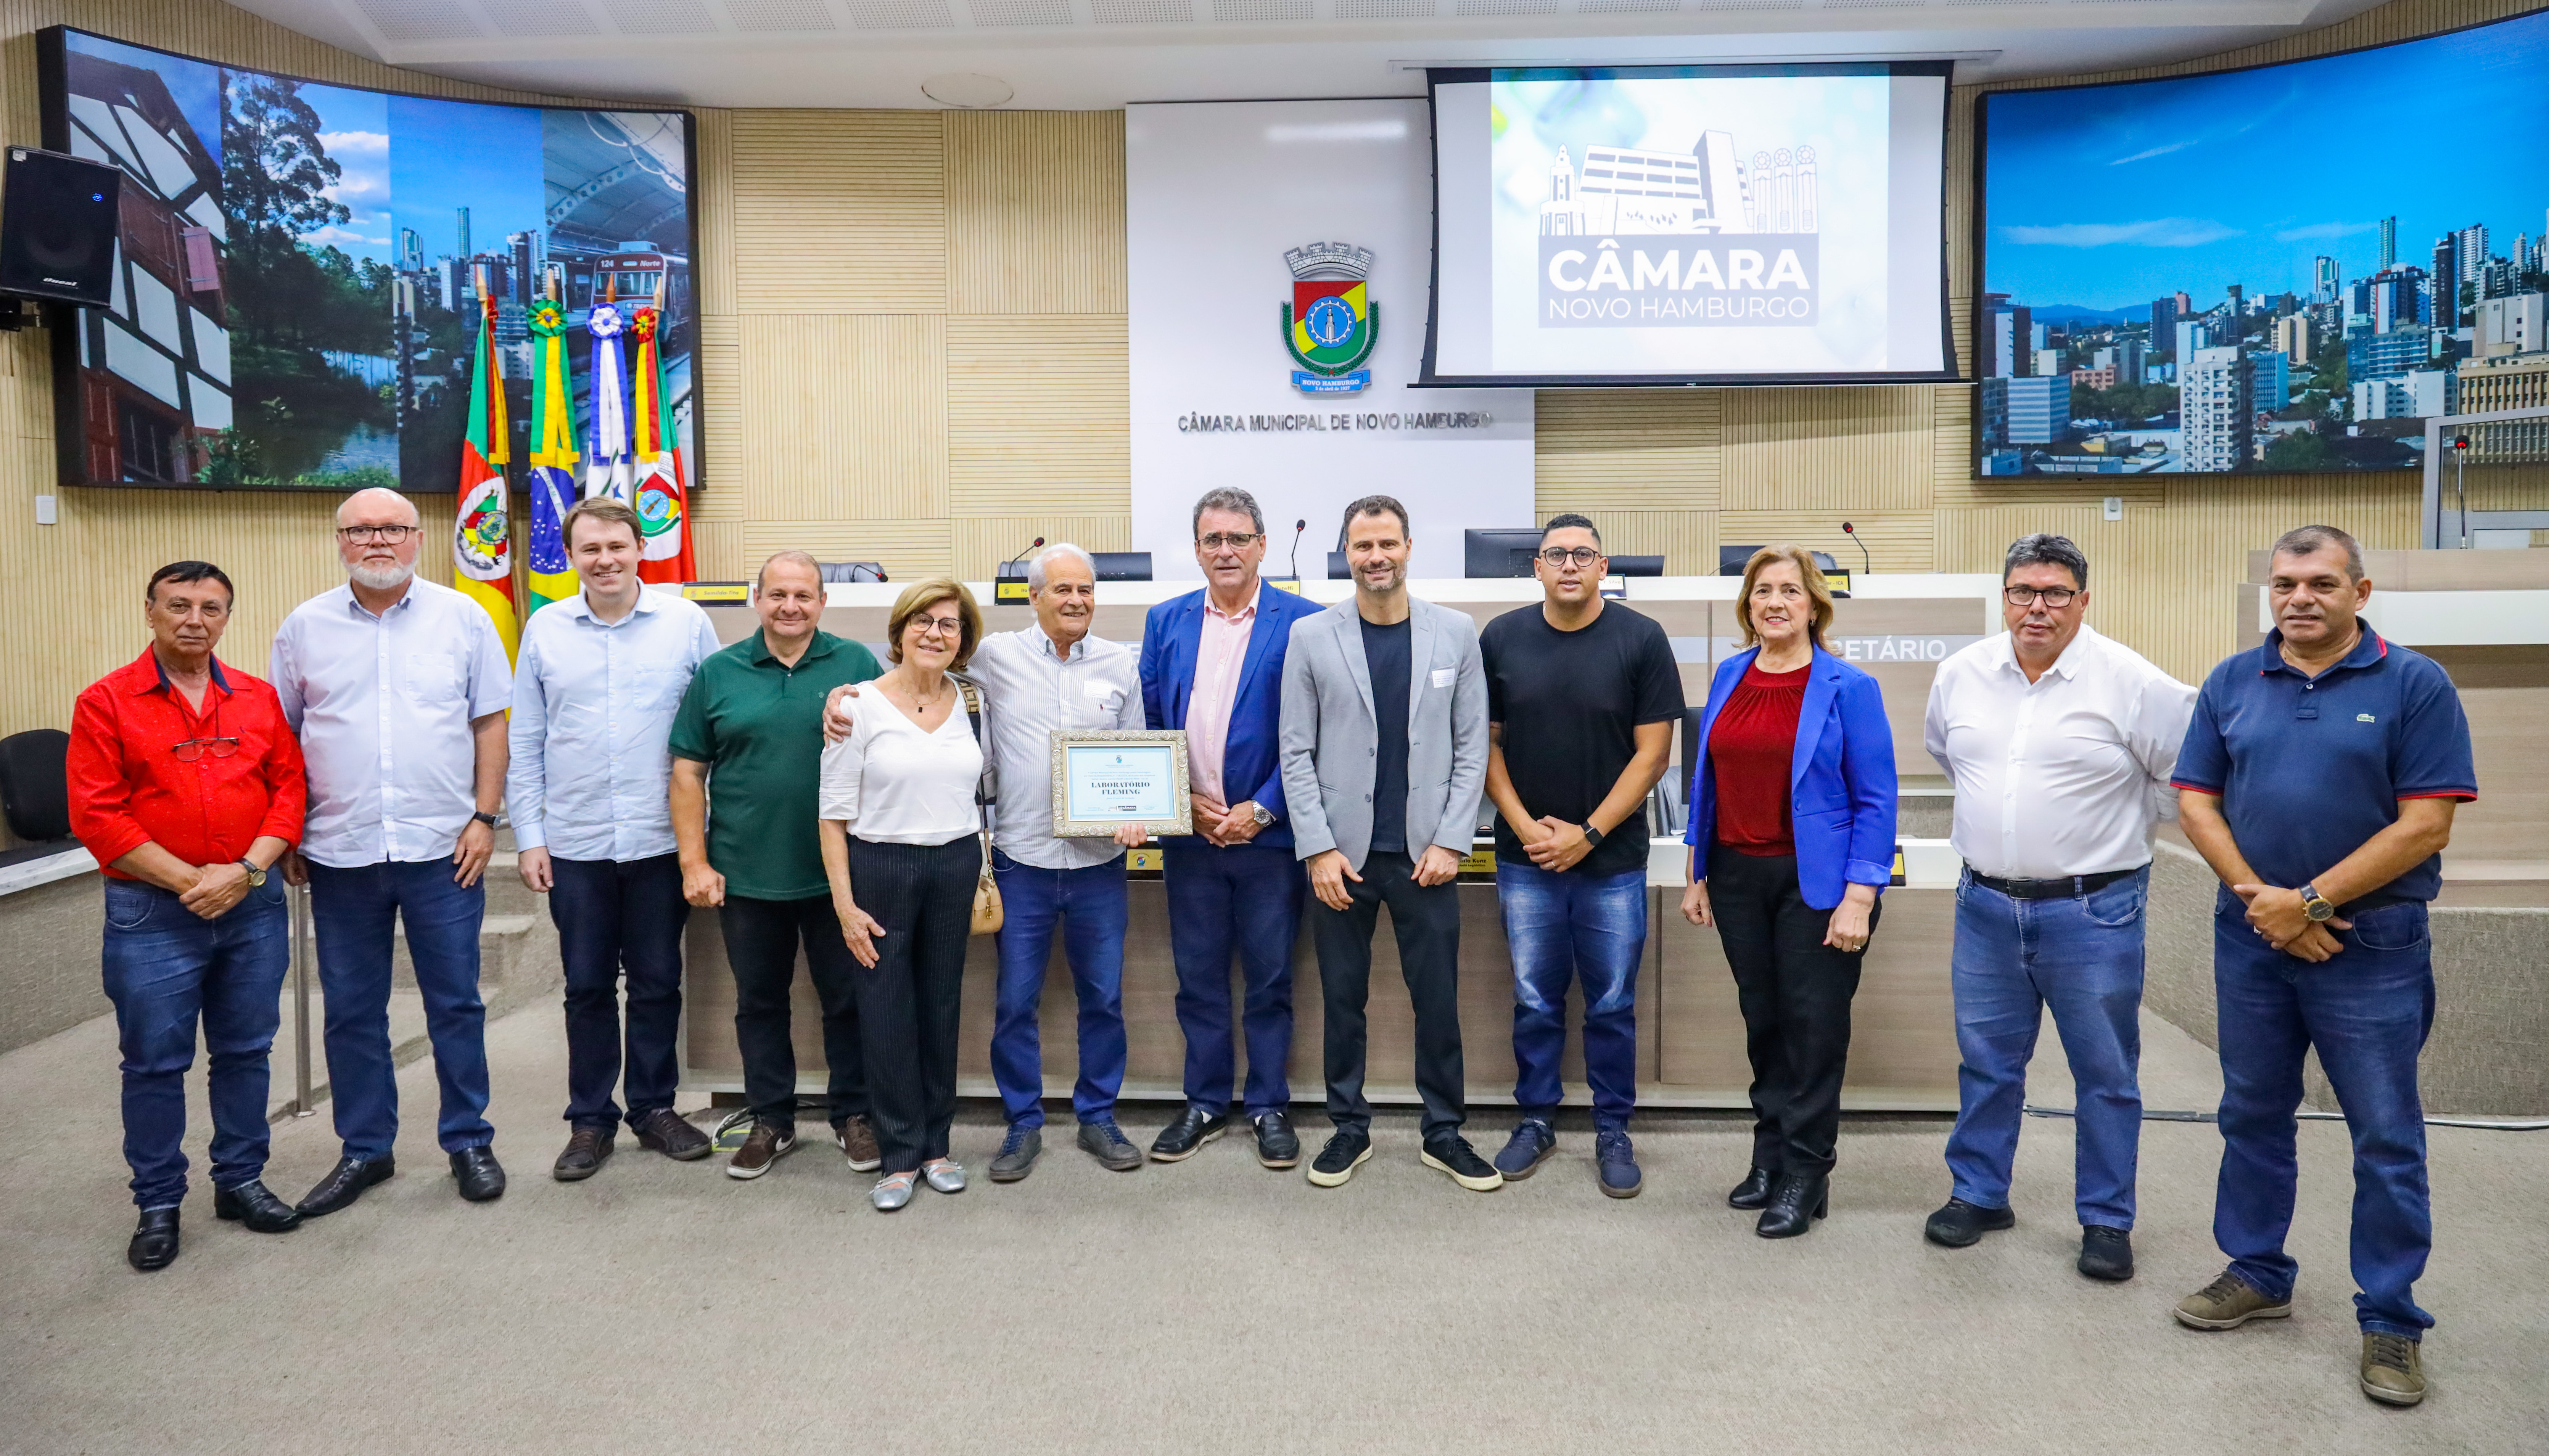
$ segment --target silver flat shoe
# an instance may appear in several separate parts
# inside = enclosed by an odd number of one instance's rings
[[[942,1194],[954,1194],[963,1191],[967,1185],[967,1177],[964,1167],[951,1158],[940,1158],[924,1164],[923,1175],[931,1187]]]
[[[906,1206],[914,1193],[914,1174],[907,1172],[886,1176],[875,1184],[870,1195],[873,1204],[880,1212],[894,1212]]]

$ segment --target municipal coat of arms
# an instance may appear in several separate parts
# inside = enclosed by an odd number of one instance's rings
[[[1377,309],[1369,297],[1367,280],[1374,257],[1371,250],[1341,242],[1318,242],[1285,251],[1284,259],[1294,277],[1292,300],[1280,309],[1284,341],[1298,367],[1291,375],[1294,388],[1308,394],[1353,394],[1367,389],[1371,378],[1365,366],[1376,342]]]

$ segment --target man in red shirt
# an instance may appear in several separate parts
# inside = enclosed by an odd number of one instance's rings
[[[287,1231],[300,1216],[259,1181],[267,1153],[268,1061],[290,951],[282,880],[268,871],[301,838],[306,799],[302,754],[268,683],[217,662],[213,652],[231,618],[233,584],[211,563],[179,562],[159,569],[145,591],[145,617],[154,641],[137,660],[87,687],[76,701],[66,766],[72,828],[106,874],[102,972],[119,1021],[126,1152],[140,1218],[127,1258],[140,1271],[166,1267],[179,1251],[178,1211],[186,1190],[184,1078],[193,1061],[199,1018],[209,1060],[215,1213],[262,1233]]]

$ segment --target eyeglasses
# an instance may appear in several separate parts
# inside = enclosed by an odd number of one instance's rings
[[[960,638],[964,625],[960,617],[914,617],[909,620],[909,625],[918,629],[924,635],[937,635]]]
[[[405,525],[339,527],[337,533],[343,540],[358,544],[397,544],[406,540],[410,535],[422,535],[422,527]]]
[[[174,744],[171,751],[178,762],[198,762],[208,750],[214,758],[225,759],[236,756],[240,744],[240,738],[233,737],[193,738]]]
[[[2047,609],[2059,610],[2069,605],[2078,593],[2071,589],[2037,589],[2026,587],[2009,587],[2004,590],[2004,598],[2012,606],[2026,607],[2035,604],[2039,599]]]
[[[1554,568],[1561,568],[1571,562],[1579,568],[1590,568],[1602,555],[1596,548],[1579,546],[1574,548],[1547,548],[1538,552],[1538,560]]]
[[[1224,549],[1245,550],[1264,538],[1261,534],[1250,532],[1208,532],[1197,538],[1197,544],[1206,550],[1219,550]]]

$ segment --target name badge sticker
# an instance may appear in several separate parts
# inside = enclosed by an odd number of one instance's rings
[[[1429,676],[1430,685],[1436,688],[1445,688],[1453,686],[1457,678],[1457,668],[1440,668],[1432,671]]]

